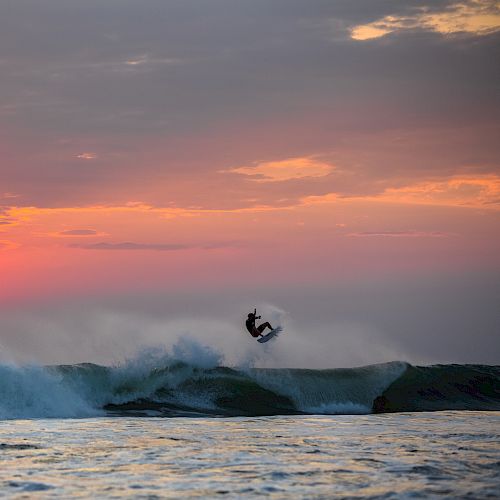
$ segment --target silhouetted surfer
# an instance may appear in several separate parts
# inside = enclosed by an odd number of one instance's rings
[[[256,308],[253,313],[249,313],[246,322],[246,327],[250,334],[255,337],[263,336],[263,331],[267,328],[273,331],[273,329],[269,322],[263,323],[257,327],[255,325],[255,321],[261,318],[261,316],[256,316]]]

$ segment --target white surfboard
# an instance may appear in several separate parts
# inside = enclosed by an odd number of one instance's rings
[[[278,326],[267,334],[257,339],[257,342],[261,343],[265,343],[275,337],[281,332],[283,328],[280,326]]]

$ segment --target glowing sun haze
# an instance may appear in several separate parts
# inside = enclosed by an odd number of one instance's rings
[[[238,333],[240,316],[257,304],[271,302],[289,311],[297,336],[307,333],[313,344],[343,346],[335,364],[385,361],[396,356],[415,361],[500,361],[498,306],[500,302],[500,206],[499,87],[500,3],[492,0],[431,1],[255,0],[250,1],[90,0],[83,2],[19,0],[0,4],[0,347],[20,358],[31,356],[44,362],[83,361],[69,348],[55,354],[34,342],[38,327],[48,316],[62,331],[68,307],[84,312],[79,319],[88,326],[63,334],[89,358],[99,330],[97,310],[115,315],[136,314],[146,323],[153,307],[155,317],[225,317]],[[380,345],[375,355],[358,353],[367,338]],[[61,340],[46,332],[47,346]],[[209,334],[193,332],[210,344]]]

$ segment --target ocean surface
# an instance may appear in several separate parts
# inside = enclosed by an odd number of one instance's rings
[[[237,417],[111,418],[8,420],[0,422],[0,491],[2,495],[15,498],[182,498],[361,498],[498,498],[500,490],[500,412],[447,411],[430,413],[398,413],[370,415],[305,415],[254,417]]]
[[[121,497],[146,498],[212,497],[331,498],[500,498],[500,367],[480,365],[442,365],[419,367],[401,361],[355,368],[323,370],[242,368],[223,366],[216,360],[196,355],[197,363],[171,355],[138,358],[112,367],[91,364],[44,366],[19,366],[0,363],[0,496],[27,498]]]

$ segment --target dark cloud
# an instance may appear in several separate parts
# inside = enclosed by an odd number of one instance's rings
[[[57,233],[63,236],[85,236],[98,235],[97,231],[89,229],[75,229],[71,230],[67,230]]]
[[[213,126],[215,120],[235,120],[244,114],[246,120],[261,120],[273,115],[288,116],[293,109],[320,103],[335,113],[342,102],[358,102],[361,97],[399,100],[414,112],[421,108],[411,104],[429,99],[426,87],[433,89],[434,95],[443,93],[436,83],[443,82],[453,91],[444,95],[446,102],[459,102],[452,89],[467,92],[473,83],[487,88],[474,89],[475,96],[494,93],[492,64],[484,65],[485,56],[490,63],[493,48],[483,39],[472,44],[447,40],[434,34],[405,34],[367,44],[350,41],[344,28],[338,41],[331,19],[347,26],[396,12],[400,14],[412,9],[419,2],[366,2],[349,5],[343,2],[253,2],[251,7],[241,2],[213,2],[209,4],[147,1],[147,5],[127,2],[90,2],[82,6],[49,0],[42,6],[34,1],[11,5],[2,19],[8,20],[0,36],[3,66],[4,100],[10,107],[11,118],[24,126],[44,127],[46,131],[86,134],[98,130],[123,134],[160,132],[167,134]],[[129,61],[143,61],[135,66]],[[443,105],[439,97],[434,104]],[[434,107],[428,103],[427,113]]]
[[[15,219],[9,216],[8,213],[8,208],[0,206],[0,225],[9,225],[14,223]]]

